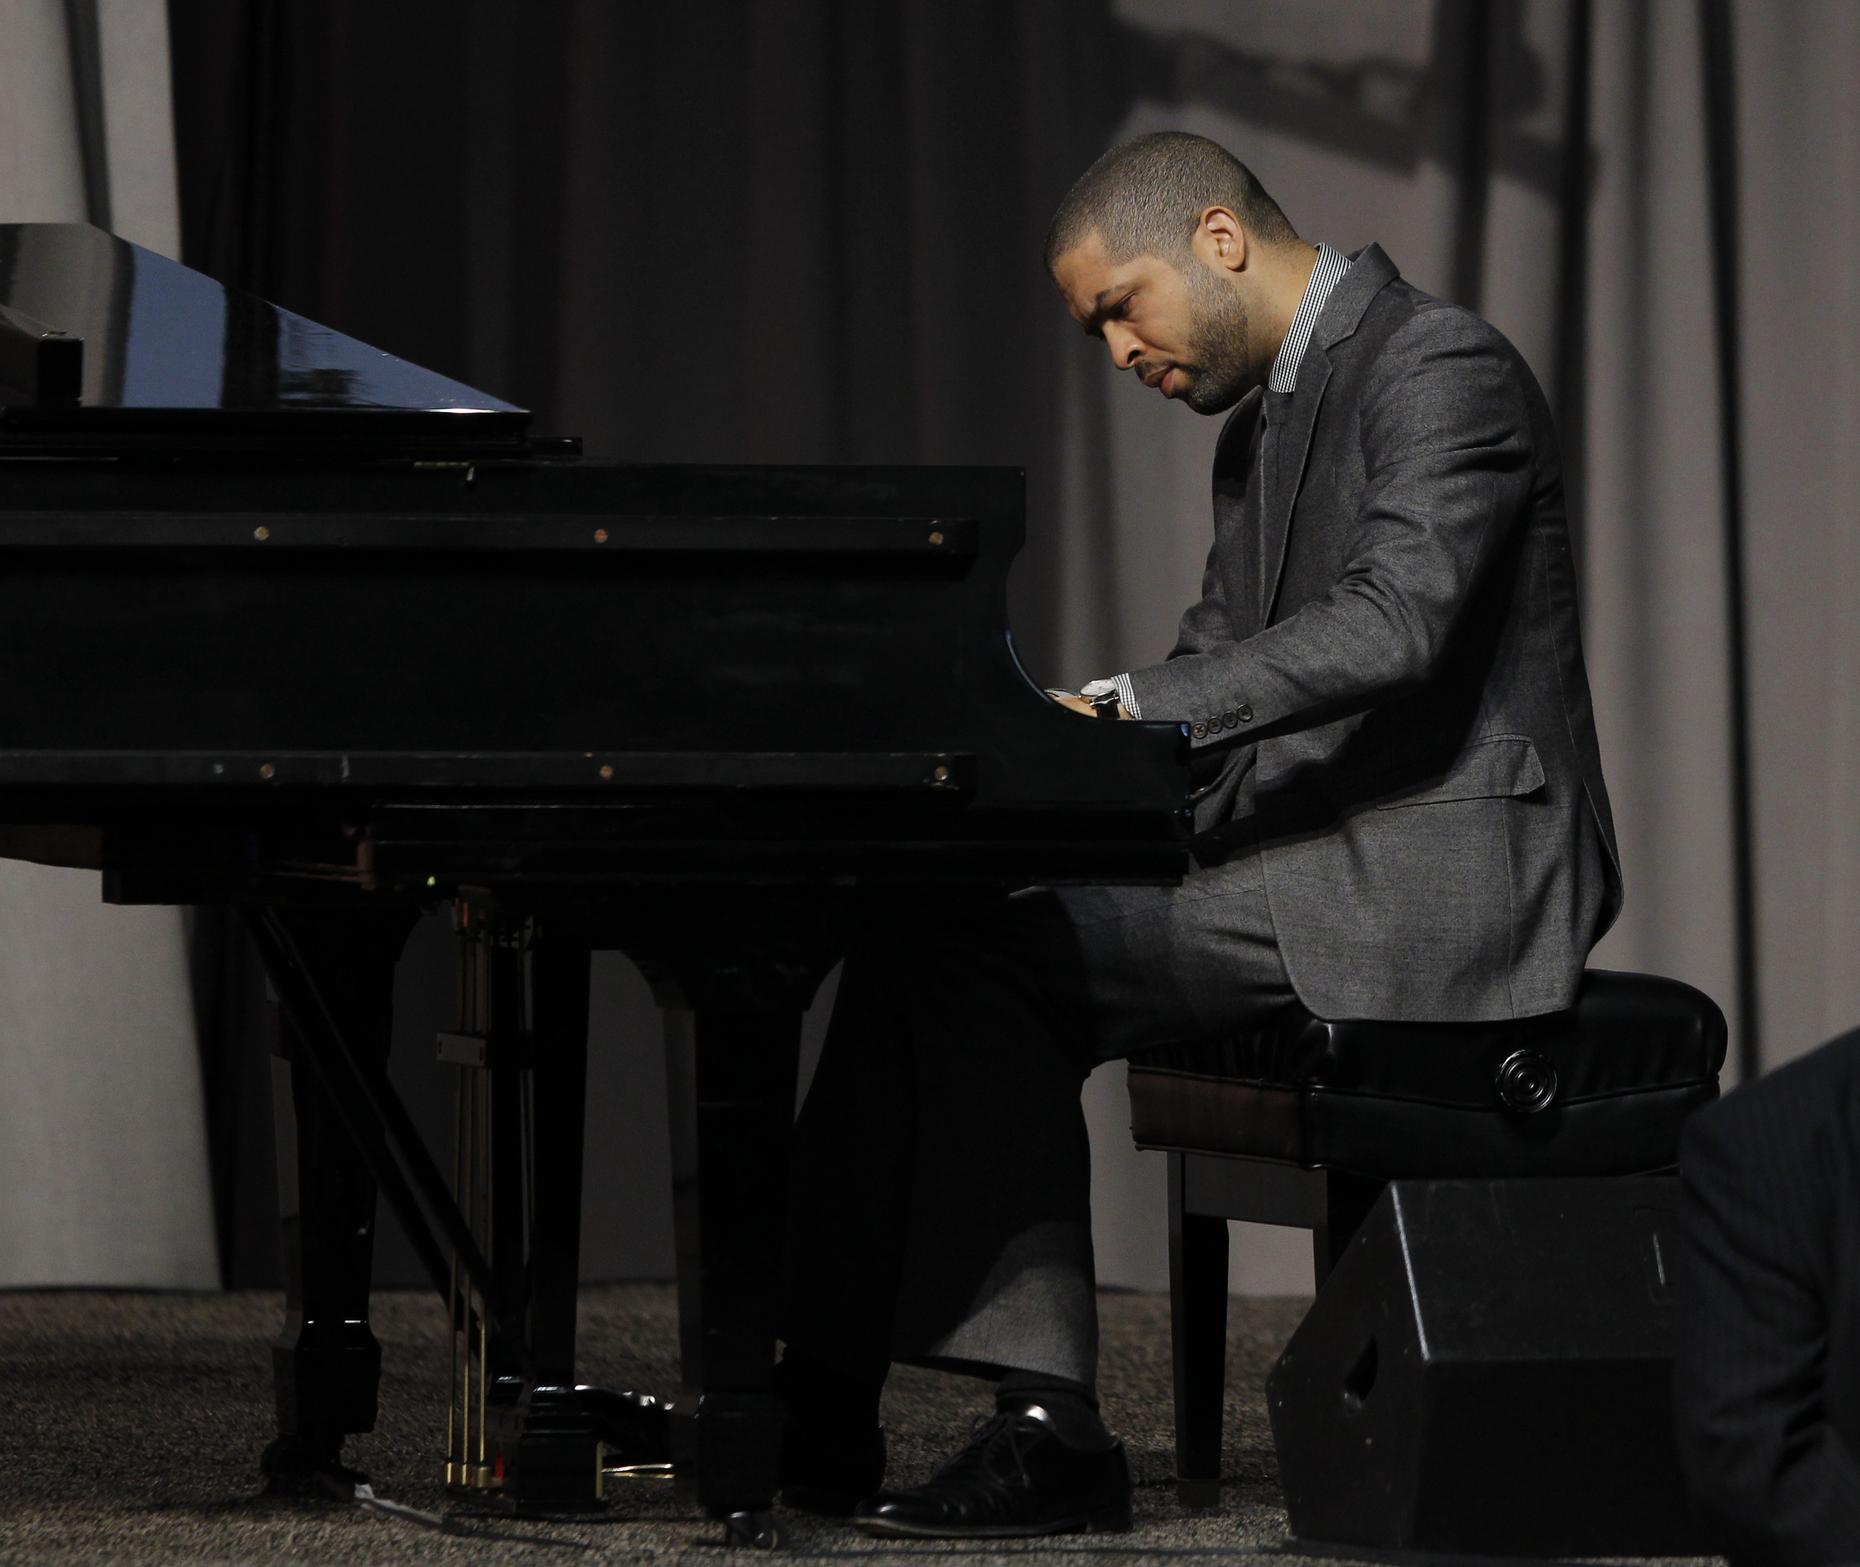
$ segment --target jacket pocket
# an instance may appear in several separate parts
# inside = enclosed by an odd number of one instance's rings
[[[1525,735],[1496,735],[1472,743],[1446,766],[1442,774],[1377,803],[1377,809],[1390,810],[1425,804],[1475,799],[1523,796],[1543,787],[1546,778],[1532,740]]]

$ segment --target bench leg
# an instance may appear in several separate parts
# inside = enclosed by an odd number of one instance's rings
[[[1379,1180],[1331,1170],[1326,1176],[1325,1222],[1313,1231],[1314,1284],[1321,1289],[1330,1270],[1339,1260],[1386,1184]]]
[[[1178,1498],[1187,1507],[1212,1507],[1219,1503],[1225,1371],[1225,1345],[1228,1296],[1228,1227],[1224,1217],[1187,1213],[1184,1201],[1184,1154],[1172,1151],[1169,1156],[1169,1243]]]

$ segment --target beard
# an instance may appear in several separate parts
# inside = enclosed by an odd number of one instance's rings
[[[1244,302],[1206,268],[1191,261],[1185,270],[1192,320],[1189,334],[1190,362],[1180,367],[1188,372],[1189,385],[1180,399],[1196,412],[1207,415],[1225,411],[1235,405],[1247,388],[1248,315]]]

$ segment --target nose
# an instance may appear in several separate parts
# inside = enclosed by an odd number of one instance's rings
[[[1117,323],[1107,323],[1103,329],[1103,336],[1115,366],[1119,369],[1129,369],[1138,362],[1142,351],[1141,342],[1137,335],[1127,327]]]

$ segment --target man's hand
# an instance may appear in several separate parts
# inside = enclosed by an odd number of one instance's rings
[[[1100,711],[1089,699],[1073,693],[1048,690],[1047,694],[1058,704],[1068,709],[1086,716],[1100,716]],[[1111,715],[1118,719],[1128,719],[1130,715],[1120,702]]]

